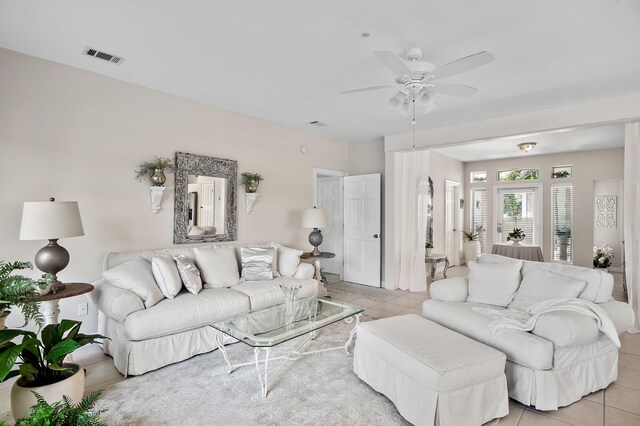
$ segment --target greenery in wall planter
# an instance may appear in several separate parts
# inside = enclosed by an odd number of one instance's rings
[[[83,398],[81,402],[75,404],[66,394],[61,401],[50,404],[40,395],[36,392],[33,392],[37,400],[37,404],[31,407],[28,417],[23,418],[16,421],[16,426],[80,426],[98,426],[105,425],[100,418],[104,410],[96,411],[92,411],[98,398],[102,395],[103,390],[99,390]]]
[[[174,165],[172,160],[166,157],[155,157],[155,160],[141,163],[136,170],[136,180],[141,181],[145,178],[149,178],[153,186],[163,186],[166,181],[166,177],[164,174],[164,170],[173,171],[174,169]]]
[[[257,189],[260,182],[264,180],[260,174],[247,172],[243,172],[241,175],[241,184],[245,186],[245,191],[248,193],[253,193],[257,192]]]
[[[47,286],[47,282],[51,276],[47,273],[41,279],[36,280],[20,275],[14,275],[13,272],[17,270],[33,269],[30,262],[17,261],[8,263],[4,261],[0,260],[0,319],[2,322],[0,329],[4,329],[4,320],[10,312],[9,307],[14,306],[19,307],[25,319],[25,323],[21,327],[25,326],[30,321],[34,321],[40,328],[43,324],[43,318],[39,311],[39,305],[38,301],[40,294],[40,290]]]

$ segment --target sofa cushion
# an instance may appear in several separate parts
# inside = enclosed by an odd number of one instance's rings
[[[172,257],[164,256],[153,257],[151,262],[153,275],[158,286],[164,295],[166,297],[172,299],[178,294],[182,287],[182,282],[175,261]]]
[[[241,260],[242,268],[241,277],[247,281],[258,281],[273,280],[273,275],[272,266],[273,264],[275,248],[255,247],[241,247]]]
[[[527,311],[533,304],[544,301],[559,298],[576,298],[582,292],[586,285],[585,281],[580,280],[553,273],[540,268],[531,268],[523,277],[521,285],[517,292],[513,301],[507,308],[515,310]]]
[[[125,328],[125,337],[130,340],[138,341],[181,332],[209,325],[213,322],[223,320],[250,311],[249,299],[246,295],[228,288],[216,288],[214,289],[204,289],[196,295],[186,291],[182,291],[173,299],[166,299],[151,308],[136,312],[128,316],[124,324]]]
[[[278,268],[279,274],[284,277],[291,277],[295,275],[299,264],[300,264],[300,257],[304,252],[301,250],[289,248],[276,243],[272,246],[275,247],[277,251],[276,257]]]
[[[552,368],[554,347],[551,341],[524,331],[509,329],[502,329],[493,334],[487,325],[494,319],[472,309],[476,307],[486,306],[481,304],[464,302],[460,303],[444,302],[433,300],[428,300],[423,303],[423,316],[448,328],[480,342],[488,345],[506,354],[508,360],[537,370],[546,370]]]
[[[303,280],[290,277],[280,277],[268,282],[262,281],[247,281],[234,286],[233,290],[243,293],[249,298],[251,310],[253,311],[284,303],[284,298],[282,290],[280,288],[280,284],[287,287],[296,286],[302,286],[296,295],[296,299],[300,299],[318,296],[319,290],[319,284],[317,280],[311,279],[307,279]]]
[[[520,283],[520,265],[516,263],[486,263],[480,264],[472,261],[467,263],[469,268],[468,289],[469,294],[466,302],[481,303],[504,307],[511,303]]]
[[[204,288],[209,288],[230,287],[239,283],[240,279],[234,246],[213,246],[206,248],[195,248],[194,251],[198,268],[200,269]]]
[[[196,267],[194,261],[185,255],[180,255],[175,257],[176,265],[183,284],[188,291],[193,294],[198,294],[203,288],[201,276],[199,269]]]
[[[162,292],[158,286],[153,275],[150,262],[140,257],[136,257],[111,269],[107,270],[102,273],[102,277],[112,285],[123,289],[132,291],[142,299],[146,308],[150,308],[165,298]]]

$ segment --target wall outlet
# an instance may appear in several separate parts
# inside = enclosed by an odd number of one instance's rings
[[[77,311],[78,309],[78,316],[84,316],[88,315],[88,303],[86,302],[84,303],[79,303],[78,306]]]

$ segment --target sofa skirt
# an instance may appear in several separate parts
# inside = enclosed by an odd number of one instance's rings
[[[586,395],[605,388],[611,383],[617,379],[618,355],[618,348],[613,345],[612,349],[593,357],[560,369],[536,370],[517,364],[507,360],[506,369],[509,396],[525,405],[532,406],[539,410],[556,410],[560,407],[569,405],[579,400]]]

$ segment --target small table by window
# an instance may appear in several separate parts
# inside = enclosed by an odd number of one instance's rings
[[[65,283],[65,287],[55,293],[50,293],[40,296],[41,308],[45,323],[45,326],[51,324],[58,324],[59,322],[58,316],[60,312],[59,307],[59,300],[84,294],[93,290],[95,286],[85,283]]]
[[[494,243],[492,249],[492,254],[496,254],[502,256],[525,260],[544,262],[542,251],[540,245],[529,245],[521,243],[517,245],[510,243]]]
[[[444,278],[447,278],[446,273],[449,266],[449,262],[447,256],[440,254],[432,254],[425,255],[425,263],[430,264],[431,270],[431,279],[433,280],[435,275],[436,269],[438,263],[444,262],[444,267],[443,274]]]

